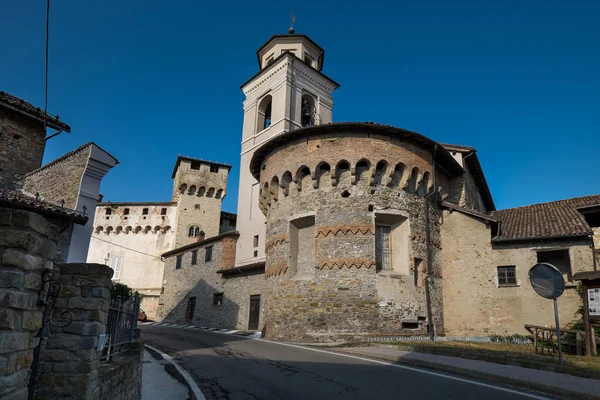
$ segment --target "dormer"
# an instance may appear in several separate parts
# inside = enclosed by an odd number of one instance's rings
[[[307,36],[302,34],[290,34],[286,34],[274,35],[264,44],[257,50],[257,56],[260,70],[265,68],[286,52],[292,53],[297,57],[313,68],[319,71],[323,70],[324,56],[324,50]]]

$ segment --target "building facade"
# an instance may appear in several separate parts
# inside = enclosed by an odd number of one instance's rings
[[[497,211],[475,148],[440,143],[415,132],[375,123],[332,123],[332,93],[339,85],[322,73],[324,51],[307,37],[293,34],[272,36],[257,52],[260,71],[241,87],[245,95],[237,234],[214,237],[164,253],[165,265],[161,316],[165,321],[235,329],[260,329],[267,338],[311,342],[361,339],[366,337],[429,335],[474,336],[526,334],[525,324],[554,326],[553,303],[538,296],[528,281],[528,270],[538,262],[550,262],[563,272],[567,289],[559,301],[561,321],[571,322],[581,302],[572,275],[597,269],[600,195]],[[202,262],[209,248],[211,260]]]
[[[126,284],[143,295],[141,306],[151,320],[158,317],[159,297],[163,290],[164,261],[161,256],[165,252],[218,235],[235,229],[236,214],[221,212],[221,205],[226,192],[228,173],[232,166],[179,155],[176,161],[172,175],[174,182],[172,198],[170,202],[106,202],[98,204],[95,210],[95,222],[88,262],[108,264],[115,271],[113,281]]]

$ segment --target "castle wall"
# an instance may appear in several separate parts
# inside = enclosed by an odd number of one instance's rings
[[[537,263],[537,250],[569,249],[572,275],[577,272],[593,270],[593,258],[589,240],[530,242],[506,244],[492,244],[490,231],[482,221],[457,212],[444,212],[441,228],[442,247],[441,258],[443,277],[444,328],[447,335],[454,336],[473,336],[529,334],[524,328],[525,324],[548,326],[554,326],[553,302],[539,296],[532,288],[528,276],[528,270]],[[581,302],[575,284],[567,284],[565,291],[558,300],[560,324],[565,324],[576,319],[575,313]],[[517,285],[508,287],[498,287],[497,266],[516,265]]]
[[[218,172],[210,172],[211,165],[206,163],[193,163],[198,169],[191,168],[193,161],[182,159],[177,169],[174,179],[173,201],[177,201],[177,224],[178,228],[176,234],[175,247],[183,246],[194,242],[198,239],[188,234],[190,227],[197,227],[205,233],[205,237],[211,237],[219,234],[222,201],[226,193],[229,168],[217,165]]]
[[[368,335],[413,335],[427,333],[428,318],[424,270],[427,263],[425,204],[424,194],[432,192],[430,152],[408,141],[384,136],[353,133],[316,136],[285,145],[266,157],[260,177],[261,186],[260,205],[267,217],[266,270],[268,289],[265,313],[267,338],[306,341],[324,341],[358,338]],[[431,256],[432,269],[431,286],[431,305],[436,334],[444,334],[443,324],[440,257],[439,210],[430,206]],[[290,260],[294,244],[292,223],[314,217],[314,270],[312,276],[305,274],[298,275]],[[375,228],[376,221],[383,218],[395,222],[406,235],[404,249],[400,238],[391,241],[400,244],[394,248],[402,262],[392,261],[392,270],[377,272]],[[349,163],[349,170],[337,168],[343,160]],[[302,171],[305,166],[311,171],[306,177]],[[386,166],[378,169],[378,163],[383,160]],[[369,165],[364,169],[361,160],[366,160]],[[328,167],[318,168],[327,162]]]
[[[156,319],[157,299],[161,289],[164,267],[164,263],[161,259],[161,254],[173,248],[175,237],[175,226],[177,215],[177,208],[171,203],[117,203],[111,204],[103,203],[96,208],[94,230],[87,259],[89,263],[109,264],[114,270],[116,261],[120,263],[120,276],[116,271],[113,280],[124,283],[143,294],[142,307],[150,319]],[[106,208],[111,208],[111,215],[106,215]],[[148,208],[148,215],[143,214],[144,208]],[[129,209],[129,215],[124,214],[126,208]],[[162,215],[162,209],[166,209],[166,214]]]

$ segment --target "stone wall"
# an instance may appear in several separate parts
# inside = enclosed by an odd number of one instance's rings
[[[65,399],[78,398],[92,400],[109,398],[113,399],[141,399],[141,352],[138,344],[134,344],[134,350],[117,358],[115,364],[100,364],[101,352],[97,348],[99,334],[105,333],[109,307],[112,270],[108,266],[99,264],[56,264],[54,275],[62,285],[54,310],[57,326],[50,326],[51,337],[43,342],[41,350],[39,382],[35,394],[38,399]],[[64,321],[59,318],[65,312],[72,313],[72,322],[65,326]]]
[[[13,183],[17,175],[21,177],[27,173],[40,167],[45,146],[45,134],[42,123],[23,116],[5,108],[0,105],[0,184],[7,183]]]
[[[215,172],[210,172],[210,163],[181,159],[174,175],[173,201],[177,201],[177,211],[178,215],[175,248],[195,242],[196,238],[188,236],[188,229],[193,226],[198,227],[205,233],[205,238],[219,235],[222,202],[226,193],[229,169],[227,167],[214,165],[219,170]],[[198,169],[191,168],[196,166]]]
[[[111,400],[137,400],[141,398],[142,384],[142,369],[143,345],[139,342],[135,342],[129,355],[117,359],[112,363],[106,363],[101,365],[98,371],[98,376],[99,388],[95,391],[93,399],[98,400],[110,399]]]
[[[330,135],[288,144],[267,156],[260,174],[261,194],[261,208],[267,216],[266,271],[269,292],[265,306],[266,336],[275,339],[310,341],[324,341],[359,338],[368,335],[407,335],[426,334],[429,321],[424,280],[427,252],[425,205],[424,196],[433,190],[431,152],[413,143],[374,135],[354,135]],[[405,219],[408,246],[401,254],[405,268],[393,263],[390,271],[376,271],[375,248],[375,224],[378,217]],[[289,264],[291,250],[290,221],[310,215],[315,217],[315,274],[311,277],[297,277]],[[432,273],[430,280],[432,316],[436,334],[443,334],[439,222],[440,212],[436,206],[430,206],[431,257]],[[447,179],[440,179],[438,183],[447,185]],[[345,161],[349,169],[341,168]]]
[[[33,359],[33,352],[39,341],[36,337],[42,321],[42,308],[38,306],[38,294],[41,287],[41,276],[43,268],[53,268],[52,259],[54,255],[59,234],[58,228],[39,215],[28,211],[0,208],[0,399],[26,399],[30,365]]]
[[[232,272],[225,274],[215,273],[220,270],[232,270],[235,257],[235,237],[228,236],[216,241],[189,248],[181,252],[182,258],[182,265],[180,269],[176,269],[177,254],[165,257],[165,268],[163,284],[164,291],[160,298],[159,311],[159,318],[164,322],[185,323],[203,326],[237,329],[248,329],[249,308],[251,295],[264,295],[266,283],[263,273],[249,272]],[[195,311],[191,320],[185,319],[189,299],[196,296]],[[209,262],[204,261],[205,250],[207,246],[213,246],[213,259]],[[223,300],[221,305],[213,304],[213,297],[215,293],[223,293]],[[192,266],[192,251],[198,251],[197,264]],[[264,323],[261,316],[259,327]]]
[[[593,258],[590,240],[527,242],[499,245],[491,243],[491,233],[483,221],[457,212],[445,212],[441,229],[443,250],[441,254],[444,278],[443,283],[444,325],[447,336],[476,336],[522,334],[529,334],[524,328],[525,323],[546,326],[554,326],[553,302],[539,296],[532,288],[528,276],[528,270],[537,263],[537,250],[569,249],[572,273],[593,270]],[[576,319],[574,315],[581,301],[574,284],[567,284],[566,290],[558,300],[561,324],[565,324]],[[516,265],[517,285],[509,287],[498,287],[497,266]]]
[[[37,191],[42,197],[56,204],[60,204],[61,200],[65,201],[64,208],[76,209],[82,177],[84,173],[89,156],[90,146],[84,147],[82,146],[75,151],[60,158],[27,175],[23,182],[23,190],[34,195]]]

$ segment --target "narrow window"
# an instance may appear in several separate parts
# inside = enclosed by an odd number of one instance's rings
[[[218,306],[222,305],[223,299],[223,293],[214,293],[213,296],[213,305],[217,305]]]
[[[190,322],[193,318],[195,310],[196,301],[196,297],[189,297],[185,317],[186,322]]]
[[[312,57],[307,53],[305,53],[304,56],[304,60],[308,65],[313,66],[313,61],[314,61]]]
[[[192,265],[196,265],[197,263],[197,257],[198,251],[196,250],[194,251],[192,251],[192,256],[191,263]]]
[[[254,257],[258,257],[258,252],[256,249],[254,252]]]
[[[315,216],[307,216],[291,221],[289,227],[291,260],[290,267],[290,272],[291,276],[297,277],[314,278],[315,274]]]
[[[271,124],[272,116],[271,118],[272,108],[271,103],[269,103],[265,109],[265,119],[263,129],[265,129],[271,126]]]
[[[148,215],[148,208],[143,208],[142,213],[142,215]]]
[[[315,102],[312,96],[308,95],[302,95],[301,114],[301,126],[311,126],[315,124],[315,119],[314,121],[315,113]]]
[[[110,208],[106,208],[106,214],[104,215],[112,215],[112,209]]]
[[[257,123],[257,132],[259,132],[270,127],[271,123],[271,118],[272,106],[271,108],[272,99],[271,95],[265,95],[260,101],[258,106]]]
[[[498,282],[498,286],[514,286],[517,284],[516,275],[516,266],[497,266]]]
[[[200,236],[200,229],[201,228],[197,227],[194,230],[194,235],[192,236],[196,237]]]
[[[161,208],[161,215],[166,215],[167,213],[167,208]]]
[[[220,168],[216,165],[210,165],[210,172],[215,173],[217,173],[219,169]]]
[[[111,264],[110,266],[113,270],[114,271],[113,275],[112,280],[119,280],[121,276],[122,266],[122,257],[113,257],[111,260]]]
[[[193,226],[189,228],[188,233],[188,237],[194,237],[195,231],[195,226],[194,228]]]
[[[128,208],[124,208],[123,213],[123,215],[129,215],[130,211],[130,209]]]
[[[213,246],[209,246],[205,248],[205,262],[208,262],[212,260]]]
[[[253,247],[255,247],[255,248],[259,246],[259,235],[255,235],[253,239]]]
[[[199,170],[201,165],[202,164],[198,161],[192,161],[190,167],[191,169],[195,170]]]
[[[376,271],[388,271],[392,270],[391,257],[392,248],[391,247],[391,241],[390,234],[391,230],[390,226],[386,226],[376,225],[375,231],[376,253]]]
[[[274,54],[270,54],[266,60],[266,66],[267,66],[274,62]]]
[[[182,255],[178,255],[176,258],[176,269],[180,269],[182,265]]]

